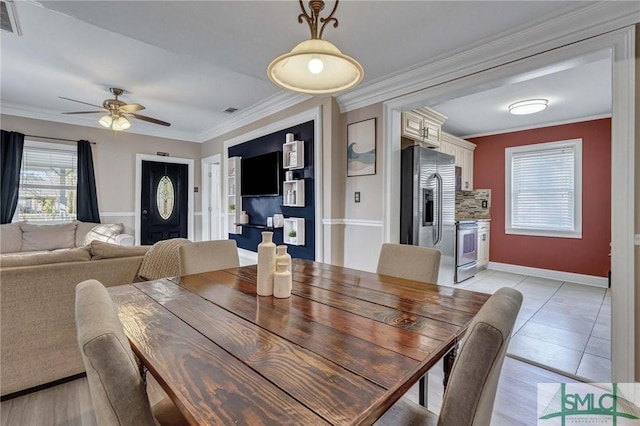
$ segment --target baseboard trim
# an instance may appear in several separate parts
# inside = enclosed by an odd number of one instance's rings
[[[566,272],[530,267],[493,262],[489,262],[486,269],[498,271],[514,273],[548,279],[571,282],[581,284],[603,288],[608,288],[609,285],[608,278],[575,273]]]
[[[76,380],[87,376],[85,372],[74,375],[51,382],[26,389],[5,395],[0,396],[0,402],[2,402],[15,398],[46,389],[62,384]]]

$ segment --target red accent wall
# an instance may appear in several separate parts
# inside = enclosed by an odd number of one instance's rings
[[[611,119],[601,119],[589,121],[468,139],[477,145],[474,154],[474,187],[478,189],[491,189],[491,210],[490,261],[560,271],[606,277],[610,268],[609,247],[611,236]],[[556,238],[505,234],[505,148],[510,147],[572,139],[581,138],[583,142],[583,199],[582,212],[583,218],[582,239]]]

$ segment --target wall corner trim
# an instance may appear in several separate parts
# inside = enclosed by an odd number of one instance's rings
[[[640,246],[640,234],[635,234],[634,239],[634,245],[636,246]]]

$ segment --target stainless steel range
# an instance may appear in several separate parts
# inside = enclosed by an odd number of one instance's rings
[[[456,222],[456,234],[455,263],[456,263],[454,279],[454,283],[459,283],[474,276],[477,270],[477,258],[478,254],[477,241],[478,228],[477,221],[473,220],[461,220]]]

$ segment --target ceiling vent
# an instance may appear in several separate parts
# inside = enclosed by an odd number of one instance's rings
[[[229,107],[222,112],[224,112],[229,114],[236,113],[234,112],[238,111],[238,108],[230,107]]]
[[[5,31],[19,35],[22,35],[22,33],[18,20],[15,8],[15,3],[11,0],[2,0],[0,3],[0,21],[1,29]]]

